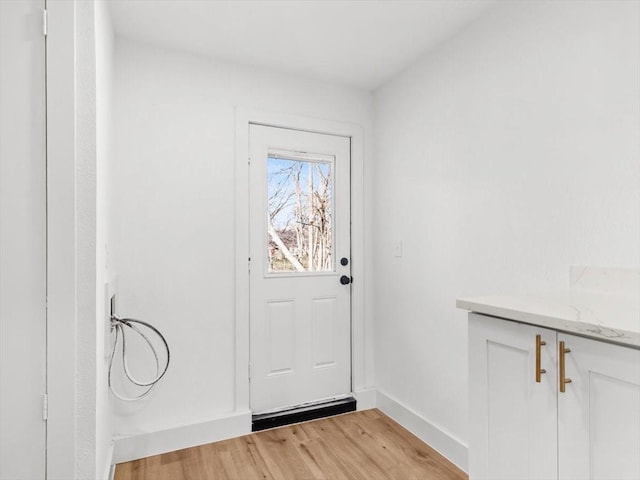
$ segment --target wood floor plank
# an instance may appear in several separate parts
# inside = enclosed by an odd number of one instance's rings
[[[237,438],[120,464],[116,466],[115,480],[414,480],[467,480],[467,475],[441,455],[377,409],[351,413],[255,433]]]

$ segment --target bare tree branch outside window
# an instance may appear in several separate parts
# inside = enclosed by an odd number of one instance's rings
[[[269,272],[316,271],[333,271],[332,227],[333,189],[332,167],[330,163],[293,160],[269,157],[267,161],[268,201],[268,213],[267,226],[269,234],[268,252]]]

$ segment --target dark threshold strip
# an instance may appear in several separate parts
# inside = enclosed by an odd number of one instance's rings
[[[272,413],[258,414],[252,416],[252,431],[254,432],[295,423],[327,417],[344,413],[351,412],[356,410],[356,400],[352,397],[336,400],[314,405],[301,407]]]

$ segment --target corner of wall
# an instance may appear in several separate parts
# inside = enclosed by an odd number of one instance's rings
[[[377,408],[401,425],[464,471],[468,472],[468,450],[467,446],[459,440],[417,413],[400,401],[385,393],[377,391]]]
[[[114,275],[113,261],[109,247],[111,237],[110,192],[110,161],[113,153],[112,140],[113,67],[114,37],[113,27],[108,3],[103,0],[96,0],[93,13],[95,69],[95,241],[95,296],[95,345],[96,417],[95,422],[96,478],[101,478],[103,465],[110,466],[113,454],[110,396],[107,384],[110,331],[109,313],[110,309],[109,301]]]

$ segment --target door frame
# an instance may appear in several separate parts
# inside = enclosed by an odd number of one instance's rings
[[[95,429],[77,437],[78,426],[76,421],[78,404],[86,405],[89,400],[77,402],[78,383],[76,377],[77,345],[76,336],[78,332],[76,303],[84,300],[77,297],[76,266],[76,230],[77,226],[76,209],[76,161],[78,154],[76,150],[76,20],[77,14],[75,2],[46,1],[48,30],[46,39],[47,103],[46,107],[47,127],[47,350],[47,386],[49,414],[47,424],[47,479],[75,478],[78,440],[95,433]],[[88,462],[95,458],[95,453],[88,452]],[[84,379],[84,383],[96,380]]]
[[[347,137],[351,138],[351,245],[352,275],[355,280],[352,285],[351,312],[351,384],[353,393],[366,387],[366,354],[367,348],[365,322],[364,213],[364,140],[363,129],[360,125],[301,116],[252,110],[238,107],[236,111],[235,180],[235,362],[235,412],[246,412],[250,410],[250,398],[249,371],[250,352],[249,271],[248,267],[249,247],[249,125],[255,124]]]

